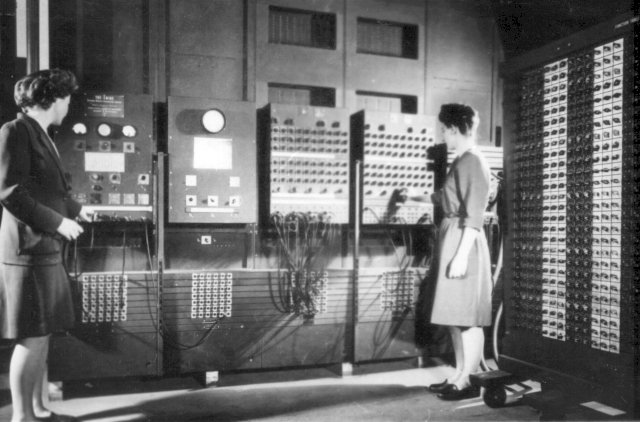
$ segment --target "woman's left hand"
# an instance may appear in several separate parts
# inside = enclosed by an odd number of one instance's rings
[[[467,271],[467,267],[468,261],[467,259],[462,257],[457,253],[453,258],[449,264],[448,269],[448,278],[460,278],[464,277]]]

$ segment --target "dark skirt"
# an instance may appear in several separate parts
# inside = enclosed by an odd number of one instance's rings
[[[53,265],[27,266],[0,264],[0,274],[2,278],[0,282],[0,334],[3,339],[20,339],[30,337],[38,337],[70,329],[74,324],[75,319],[69,280],[63,265],[59,263]]]

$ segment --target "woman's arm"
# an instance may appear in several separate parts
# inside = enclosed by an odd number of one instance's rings
[[[431,195],[416,195],[414,196],[409,196],[408,199],[409,200],[417,202],[429,203],[433,203]]]
[[[31,164],[30,137],[34,136],[24,123],[13,122],[4,125],[0,130],[0,202],[10,213],[23,222],[33,228],[53,234],[57,232],[65,219],[63,215],[37,201],[31,193]],[[68,221],[65,226],[70,226]]]
[[[469,253],[479,232],[477,229],[470,227],[464,227],[462,236],[456,252],[453,258],[449,264],[447,277],[452,278],[464,277],[466,273],[468,263]]]
[[[481,231],[483,226],[484,214],[489,192],[489,177],[479,156],[472,154],[466,154],[460,158],[455,174],[458,192],[464,214],[461,223],[463,227],[463,233],[456,252],[449,265],[448,272],[450,278],[462,277],[466,274],[470,252],[478,235],[483,235]]]
[[[30,183],[31,159],[29,147],[30,133],[26,125],[16,122],[5,124],[0,131],[0,202],[9,212],[29,226],[53,234],[62,221],[63,216],[35,200],[30,191]]]

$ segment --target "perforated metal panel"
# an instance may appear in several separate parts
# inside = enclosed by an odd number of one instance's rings
[[[76,277],[72,275],[72,291],[78,293],[75,298],[76,310],[76,326],[63,335],[52,337],[49,359],[49,371],[51,380],[64,381],[133,376],[154,376],[161,375],[162,363],[162,344],[158,311],[159,291],[159,273],[128,271],[126,272],[86,272]]]

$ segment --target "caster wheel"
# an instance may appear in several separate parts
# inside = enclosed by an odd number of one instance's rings
[[[492,386],[486,388],[483,394],[483,400],[485,404],[489,407],[494,408],[498,408],[503,407],[506,403],[507,397],[505,389],[501,386]]]

